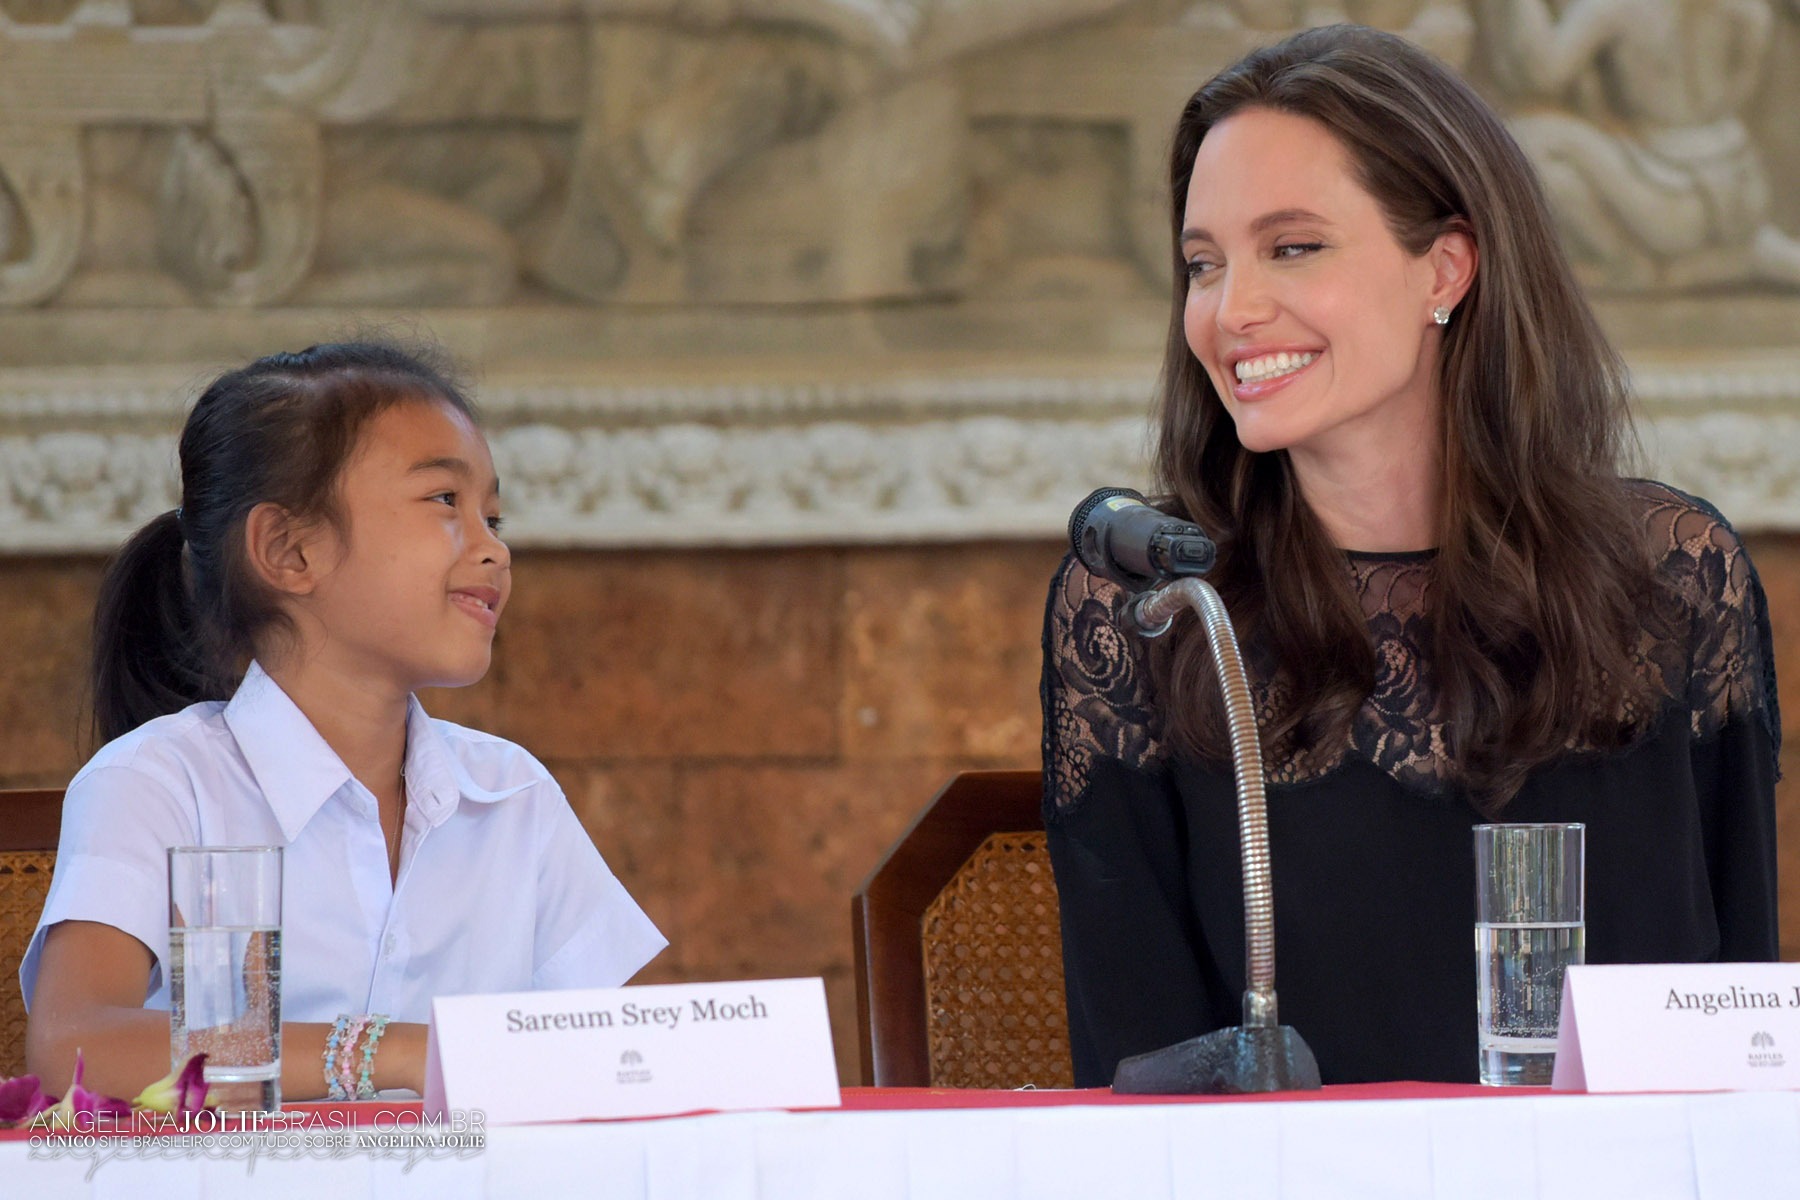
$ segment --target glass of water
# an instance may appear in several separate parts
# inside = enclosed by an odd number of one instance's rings
[[[1481,1083],[1489,1085],[1550,1085],[1553,1070],[1565,967],[1584,962],[1584,824],[1567,824],[1487,824],[1474,827],[1476,870],[1476,950],[1478,970],[1478,1030]]]
[[[226,1111],[274,1111],[280,1108],[280,970],[282,851],[280,847],[176,847],[168,849],[170,906],[171,1058],[177,1068],[198,1052],[208,1054],[204,1070],[211,1103]]]

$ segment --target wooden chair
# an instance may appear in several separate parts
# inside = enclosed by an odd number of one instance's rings
[[[852,913],[861,1054],[865,1078],[874,1086],[995,1087],[1072,1087],[1057,896],[1042,826],[1040,773],[1034,771],[964,772],[946,786],[888,852],[853,898]]]
[[[26,1014],[18,980],[20,964],[42,910],[51,879],[60,830],[63,789],[0,790],[0,1078],[23,1073]]]

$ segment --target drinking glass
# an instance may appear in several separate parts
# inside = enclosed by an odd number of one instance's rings
[[[204,1070],[211,1103],[227,1111],[276,1111],[280,1105],[280,971],[282,848],[281,847],[176,847],[168,849],[170,914],[171,1058],[177,1068],[198,1052],[207,1054]]]
[[[1481,1083],[1489,1085],[1549,1085],[1553,1071],[1563,980],[1567,965],[1584,963],[1584,824],[1487,824],[1474,827],[1477,901],[1475,940],[1478,970],[1478,1037]]]

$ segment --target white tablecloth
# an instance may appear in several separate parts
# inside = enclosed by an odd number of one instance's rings
[[[26,1141],[0,1142],[0,1195],[32,1198],[281,1197],[371,1200],[375,1198],[592,1197],[615,1200],[759,1200],[948,1198],[1078,1200],[1109,1197],[1196,1199],[1248,1195],[1311,1200],[1536,1197],[1563,1200],[1800,1197],[1800,1092],[1603,1097],[1545,1095],[1416,1100],[1369,1100],[732,1114],[659,1120],[489,1129],[481,1153],[406,1166],[401,1159],[307,1157],[280,1161],[157,1155],[154,1160],[71,1154],[46,1159]]]

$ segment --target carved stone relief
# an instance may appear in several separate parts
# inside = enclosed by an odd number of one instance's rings
[[[506,482],[509,541],[520,546],[697,545],[1056,536],[1079,497],[1100,484],[1143,484],[1149,429],[1144,418],[1155,381],[1139,373],[1073,378],[1020,374],[1001,376],[944,375],[830,386],[769,384],[616,387],[495,380],[483,392],[495,462]],[[169,374],[91,376],[57,371],[0,379],[0,552],[111,548],[151,516],[174,506],[175,427],[194,383]],[[1639,371],[1647,471],[1711,498],[1743,528],[1800,527],[1800,355],[1741,371],[1724,364]]]
[[[1459,69],[1467,67],[1474,24],[1465,0],[1212,0],[1194,5],[1182,18],[1186,24],[1233,31],[1245,29],[1279,35],[1306,27],[1346,22],[1368,25],[1400,33]]]
[[[491,444],[506,487],[509,541],[522,546],[736,543],[1039,535],[1063,519],[1074,502],[1097,482],[1142,479],[1148,380],[1134,377],[1069,379],[941,377],[832,387],[732,386],[597,388],[498,382],[484,391]],[[174,426],[188,397],[173,375],[93,380],[60,371],[0,381],[0,411],[12,417],[0,438],[0,552],[111,548],[148,518],[175,505]]]
[[[1123,147],[1079,195],[1041,197],[1037,218],[1072,226],[1114,266],[1082,271],[1104,296],[1135,257],[1147,288],[1161,288],[1168,262],[1159,209],[1163,146],[1174,108],[1199,77],[1257,42],[1307,23],[1352,19],[1398,30],[1489,83],[1542,172],[1583,275],[1597,287],[1641,292],[1723,284],[1800,287],[1800,242],[1771,220],[1769,172],[1744,115],[1759,100],[1779,16],[1770,0],[1473,0],[1099,0],[137,0],[4,0],[0,27],[0,305],[487,306],[517,301],[776,304],[1016,293],[1021,257],[1065,258],[1067,247],[1023,257],[980,211],[997,132],[1018,151],[1033,139],[1121,139]],[[1042,267],[1052,286],[1067,286],[1066,261]]]
[[[1152,370],[1168,315],[1167,140],[1175,113],[1198,82],[1251,47],[1307,23],[1352,19],[1399,31],[1450,61],[1501,107],[1540,168],[1571,252],[1652,403],[1655,386],[1711,388],[1652,409],[1661,463],[1742,520],[1800,527],[1793,443],[1800,363],[1779,354],[1773,383],[1725,353],[1783,351],[1800,338],[1800,246],[1778,184],[1800,178],[1800,135],[1779,126],[1777,81],[1800,78],[1800,0],[0,0],[0,513],[0,549],[102,548],[169,500],[170,436],[194,381],[223,363],[395,318],[439,335],[478,367],[522,541],[557,545],[1052,534],[1084,485],[1141,477]],[[780,383],[678,383],[697,361],[713,377]]]
[[[1772,224],[1769,182],[1762,154],[1743,122],[1747,108],[1761,95],[1776,14],[1765,0],[1483,0],[1494,73],[1514,103],[1513,131],[1539,168],[1578,268],[1591,287],[1649,292],[1736,283],[1800,289],[1800,239]]]
[[[1130,0],[568,0],[482,4],[437,0],[317,0],[305,6],[219,0],[201,20],[156,21],[122,0],[89,0],[44,21],[57,6],[15,1],[0,12],[0,162],[8,264],[0,304],[265,304],[492,305],[534,282],[572,301],[821,302],[942,293],[958,284],[969,182],[952,64],[996,44],[1124,7]],[[110,170],[82,141],[99,127],[144,130],[137,171]],[[146,225],[164,281],[144,277],[144,247],[100,240],[79,256],[84,215],[100,230]],[[437,134],[428,156],[416,140],[422,128]]]

